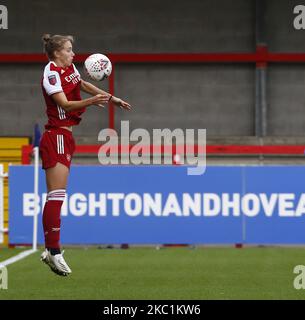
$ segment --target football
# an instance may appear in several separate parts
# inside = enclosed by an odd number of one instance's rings
[[[112,65],[110,60],[106,55],[98,53],[94,54],[93,54],[86,58],[84,65],[85,71],[88,76],[92,79],[96,81],[101,81],[109,77],[112,71]]]

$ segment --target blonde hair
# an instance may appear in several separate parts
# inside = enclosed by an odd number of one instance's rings
[[[54,58],[54,52],[56,51],[60,51],[63,47],[66,42],[69,41],[73,44],[74,40],[73,36],[69,35],[55,35],[51,36],[50,34],[44,34],[42,37],[43,44],[44,46],[44,50],[50,60]]]

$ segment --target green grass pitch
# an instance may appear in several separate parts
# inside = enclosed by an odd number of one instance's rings
[[[305,248],[269,247],[261,248],[247,247],[240,249],[230,247],[162,248],[158,250],[154,247],[131,247],[130,249],[66,248],[65,257],[73,272],[69,277],[60,277],[52,273],[39,259],[42,250],[8,266],[8,290],[0,289],[0,299],[95,299],[108,300],[125,299],[129,300],[144,299],[202,300],[209,299],[305,299],[305,290],[296,290],[293,286],[293,281],[296,276],[293,272],[294,266],[305,264]],[[20,252],[15,249],[0,249],[0,262]]]

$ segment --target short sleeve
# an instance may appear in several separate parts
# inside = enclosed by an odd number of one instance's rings
[[[49,70],[47,71],[45,71],[43,81],[43,86],[49,96],[55,93],[62,92],[63,92],[62,86],[61,85],[61,81],[58,72]]]

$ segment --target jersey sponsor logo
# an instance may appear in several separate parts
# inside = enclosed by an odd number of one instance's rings
[[[55,75],[52,75],[48,76],[49,83],[52,85],[55,85],[57,82],[56,76]]]
[[[65,81],[69,83],[72,82],[73,84],[77,84],[80,80],[80,76],[78,74],[74,73],[70,74],[70,75],[65,77]]]

